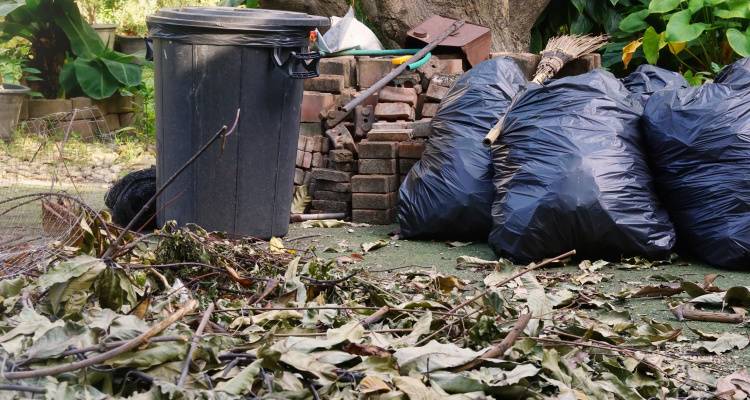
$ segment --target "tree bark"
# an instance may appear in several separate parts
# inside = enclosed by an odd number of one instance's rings
[[[530,32],[536,20],[551,0],[465,0],[461,1],[449,0],[359,0],[360,7],[367,19],[366,23],[388,47],[402,46],[408,30],[435,14],[457,19],[463,19],[468,22],[488,27],[492,30],[493,38],[492,51],[502,51],[519,52],[528,51],[530,39]],[[343,16],[349,8],[348,0],[262,0],[261,4],[265,8],[299,11],[322,16]]]
[[[40,77],[43,80],[35,81],[28,81],[28,85],[31,89],[40,93],[46,98],[51,99],[57,98],[60,91],[60,86],[59,77],[66,58],[66,53],[70,51],[70,44],[65,34],[59,27],[54,24],[49,23],[42,27],[35,36],[31,48],[32,58],[27,65],[41,71]]]

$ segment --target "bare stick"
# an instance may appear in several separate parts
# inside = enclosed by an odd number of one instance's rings
[[[722,323],[739,324],[745,321],[744,315],[738,314],[733,314],[721,312],[702,311],[697,309],[691,304],[682,304],[670,310],[680,321],[687,320]]]
[[[375,323],[382,319],[391,309],[387,306],[383,306],[374,313],[361,321],[361,325],[366,328],[370,325]]]
[[[532,313],[523,313],[518,319],[511,330],[501,342],[491,348],[480,357],[456,369],[456,372],[471,370],[476,368],[488,359],[502,357],[508,349],[512,347],[526,327],[532,318]]]
[[[12,391],[25,392],[42,394],[46,393],[46,389],[39,387],[34,387],[22,385],[6,384],[2,384],[0,387],[0,391]]]
[[[576,254],[576,250],[571,250],[571,251],[550,259],[547,259],[538,264],[523,270],[500,282],[489,287],[476,296],[458,305],[449,311],[447,313],[452,314],[458,310],[484,297],[493,289],[504,285],[523,275],[552,263],[557,262],[570,257]]]
[[[188,160],[171,176],[161,185],[155,193],[131,220],[116,239],[108,248],[102,257],[104,259],[111,259],[111,256],[117,251],[120,244],[128,232],[132,231],[136,223],[147,211],[172,182],[175,180],[216,141],[221,138],[225,138],[233,133],[238,127],[240,116],[240,109],[238,109],[234,122],[231,128],[224,126],[212,137]]]
[[[204,330],[210,319],[210,317],[215,307],[214,303],[210,303],[203,315],[202,319],[193,336],[186,357],[179,379],[177,382],[177,388],[182,387],[187,376],[191,364],[194,351],[202,337]]]
[[[254,301],[251,305],[254,306],[260,302],[273,292],[278,286],[280,282],[278,279],[271,279],[266,282],[266,287],[262,294],[258,297],[258,299]]]
[[[318,220],[336,219],[337,220],[342,219],[346,217],[346,213],[321,213],[317,214],[290,214],[290,222],[294,223],[307,221]]]
[[[106,352],[90,358],[74,362],[69,364],[35,370],[15,372],[8,372],[1,374],[3,378],[10,380],[26,379],[52,375],[56,375],[77,370],[95,365],[137,348],[148,342],[153,337],[157,335],[190,312],[197,306],[197,301],[191,300],[177,311],[142,334],[123,345]]]

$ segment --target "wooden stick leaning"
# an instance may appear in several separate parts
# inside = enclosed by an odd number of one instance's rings
[[[608,37],[604,35],[599,36],[583,35],[585,36],[573,35],[565,35],[550,39],[545,48],[541,53],[542,57],[532,82],[542,84],[547,80],[553,77],[569,62],[582,56],[592,53],[596,51],[607,43]],[[483,144],[488,147],[492,145],[501,135],[505,121],[506,113],[489,132],[483,140]],[[512,110],[516,100],[516,96],[509,107],[508,111]]]
[[[98,364],[122,354],[135,349],[146,343],[153,337],[160,333],[187,314],[193,311],[198,304],[196,300],[190,300],[181,308],[148,330],[137,337],[122,345],[113,349],[90,358],[63,365],[35,370],[14,372],[8,372],[0,374],[2,378],[9,380],[26,379],[60,374],[92,366]]]

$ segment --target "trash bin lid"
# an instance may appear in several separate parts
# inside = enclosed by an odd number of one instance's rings
[[[311,30],[315,28],[330,26],[329,18],[296,12],[264,9],[254,9],[227,7],[183,7],[162,9],[147,18],[148,24],[161,24],[185,27],[202,28],[213,30],[248,31],[261,31],[265,30],[276,31],[280,29],[290,29]]]

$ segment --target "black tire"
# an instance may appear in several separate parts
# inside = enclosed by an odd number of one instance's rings
[[[148,201],[156,192],[156,171],[154,165],[150,168],[132,172],[128,174],[116,182],[108,191],[105,197],[105,204],[112,211],[113,222],[120,226],[126,227],[130,222],[145,205]],[[156,228],[156,224],[155,213],[155,204],[148,208],[147,212],[137,220],[134,226],[134,230],[152,230]]]

